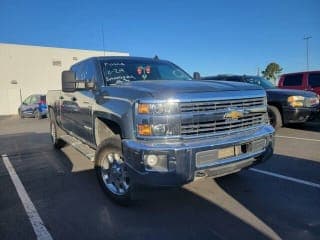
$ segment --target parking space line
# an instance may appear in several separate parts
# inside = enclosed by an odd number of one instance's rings
[[[291,177],[279,174],[271,172],[258,169],[254,168],[249,168],[249,170],[263,174],[275,177],[286,180],[302,184],[317,188],[319,188],[320,190],[320,184],[315,183],[308,181],[303,180]]]
[[[52,240],[53,238],[44,225],[42,220],[34,205],[31,200],[26,191],[20,179],[6,154],[1,155],[1,156],[5,166],[16,189],[17,192],[26,212],[31,223],[38,240]]]
[[[298,140],[313,141],[320,142],[320,139],[303,138],[297,137],[286,136],[280,135],[275,135],[275,137],[282,138],[294,139]]]

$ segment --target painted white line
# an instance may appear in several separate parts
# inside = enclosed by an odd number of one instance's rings
[[[320,184],[315,183],[308,181],[303,180],[291,177],[279,174],[271,172],[258,169],[254,168],[249,168],[249,170],[263,174],[275,177],[286,180],[302,184],[313,187],[318,188],[320,189]]]
[[[27,193],[20,179],[12,165],[7,155],[3,154],[5,155],[2,155],[2,159],[7,170],[14,185],[22,203],[26,212],[31,223],[38,240],[50,240],[54,239],[52,237],[44,225],[42,220],[39,215],[35,207]]]
[[[313,141],[320,142],[320,139],[303,138],[297,137],[285,136],[279,135],[275,135],[275,137],[282,138],[294,139],[298,140]]]

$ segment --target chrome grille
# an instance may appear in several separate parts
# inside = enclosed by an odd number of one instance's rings
[[[247,110],[261,106],[265,106],[264,99],[262,96],[261,98],[257,98],[217,101],[203,102],[185,103],[181,103],[180,108],[182,114],[193,113],[192,115],[188,115],[187,121],[182,121],[180,129],[181,131],[181,136],[196,136],[216,134],[226,134],[244,130],[265,124],[266,120],[266,112],[251,112],[240,118],[232,120],[228,119],[224,119],[224,112],[230,111],[230,109]]]
[[[180,105],[180,109],[181,113],[196,112],[201,112],[214,111],[222,109],[233,108],[237,108],[244,109],[250,107],[254,107],[264,105],[264,99],[265,98],[262,97],[258,98],[254,98],[240,99],[234,100],[212,101],[195,102],[187,103],[181,103]]]

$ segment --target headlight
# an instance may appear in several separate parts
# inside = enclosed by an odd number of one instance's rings
[[[290,106],[291,105],[293,107],[302,107],[304,106],[304,102],[305,98],[302,96],[289,96],[287,100]]]
[[[154,137],[165,136],[178,136],[180,132],[180,122],[179,107],[179,103],[175,102],[168,101],[161,103],[136,103],[136,130],[138,136],[150,136]]]
[[[179,127],[180,125],[176,123],[172,123],[166,122],[168,123],[152,124],[139,124],[137,125],[137,129],[138,135],[143,136],[172,136],[179,135]]]
[[[160,115],[171,114],[175,114],[179,112],[179,108],[178,103],[174,102],[167,102],[165,103],[139,103],[138,106],[138,113],[141,114],[147,114]]]
[[[313,107],[318,105],[319,103],[319,98],[315,97],[311,98],[306,98],[305,102],[305,106],[308,107]]]
[[[291,96],[289,97],[288,98],[288,103],[293,107],[311,107],[315,106],[319,104],[319,99],[316,97],[311,97],[295,96]]]

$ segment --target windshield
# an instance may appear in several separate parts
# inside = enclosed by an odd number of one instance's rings
[[[106,85],[114,84],[118,84],[124,82],[134,81],[151,80],[192,80],[190,76],[185,72],[181,69],[175,65],[169,62],[162,61],[142,60],[102,60],[101,63],[104,78]]]
[[[252,76],[252,77],[250,76],[245,78],[246,82],[253,84],[258,85],[264,88],[265,89],[275,88],[275,86],[268,80],[262,77],[255,76],[257,77]]]

